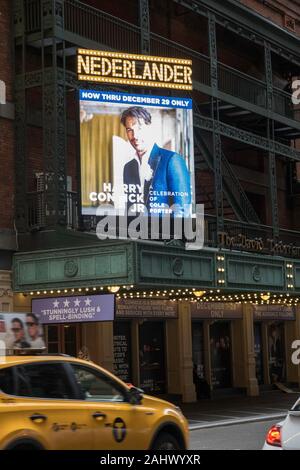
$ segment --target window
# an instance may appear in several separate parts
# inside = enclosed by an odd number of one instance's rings
[[[5,369],[0,369],[0,391],[7,394],[13,395],[14,393],[14,385],[12,368],[3,368]]]
[[[59,324],[47,325],[45,329],[45,335],[48,348],[48,353],[62,353],[77,357],[76,356],[81,346],[81,325],[76,323],[72,324]]]
[[[72,364],[73,372],[74,370],[75,378],[77,383],[80,388],[81,393],[85,400],[90,401],[95,401],[124,402],[125,398],[121,389],[118,384],[111,380],[107,377],[90,368],[76,365]]]
[[[50,399],[73,399],[74,397],[70,383],[69,383],[67,375],[62,364],[54,363],[50,363],[44,364],[39,363],[35,364],[27,365],[17,367],[17,395],[20,396],[32,397]]]
[[[297,401],[299,402],[295,402],[297,403],[291,408],[293,411],[298,411],[299,413],[300,409],[300,401]]]

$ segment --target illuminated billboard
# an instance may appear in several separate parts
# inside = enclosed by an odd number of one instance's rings
[[[80,90],[81,183],[82,215],[133,215],[140,214],[161,216],[165,215],[189,217],[193,216],[194,200],[194,165],[193,142],[192,100],[188,98],[133,94],[105,91]]]
[[[113,84],[118,84],[135,86],[167,88],[185,90],[192,90],[192,60],[188,59],[152,56],[105,51],[83,49],[79,49],[77,56],[77,73],[78,80]]]

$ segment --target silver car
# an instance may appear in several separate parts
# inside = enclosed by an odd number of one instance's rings
[[[263,450],[300,450],[300,397],[293,406],[289,412],[286,418],[281,422],[271,427],[267,434]]]

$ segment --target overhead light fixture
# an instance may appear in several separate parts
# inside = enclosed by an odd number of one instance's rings
[[[118,286],[112,286],[108,287],[108,290],[113,293],[117,293],[120,289],[120,287]]]
[[[193,290],[193,294],[198,298],[202,297],[206,292],[207,291],[199,291],[201,290],[197,291],[198,290],[194,291]]]
[[[260,295],[262,300],[267,301],[270,299],[270,293],[265,293],[267,294],[261,293]]]

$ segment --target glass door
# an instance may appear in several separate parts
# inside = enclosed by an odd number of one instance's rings
[[[269,369],[270,381],[271,383],[280,382],[285,382],[286,378],[285,346],[284,343],[284,323],[274,323],[268,326],[268,337]]]
[[[147,393],[162,394],[166,392],[165,355],[165,333],[164,322],[156,321],[144,321],[139,328],[139,350],[140,372],[140,387]]]
[[[231,345],[230,322],[222,321],[215,321],[210,327],[210,341],[211,363],[211,377],[213,389],[217,389],[228,388],[232,386],[231,355]]]
[[[58,324],[48,325],[45,326],[45,334],[46,342],[48,349],[48,353],[61,353],[70,355],[76,357],[81,346],[81,325],[76,323],[67,324],[59,325]]]
[[[263,384],[264,380],[263,367],[263,356],[262,335],[262,327],[261,323],[255,321],[254,326],[254,347],[255,357],[256,373],[256,377],[259,385]]]

